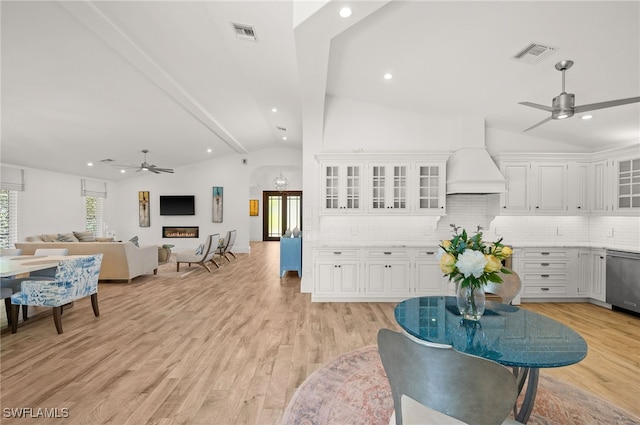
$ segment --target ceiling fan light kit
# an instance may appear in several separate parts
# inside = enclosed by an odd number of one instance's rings
[[[562,92],[557,96],[553,98],[551,107],[530,102],[518,102],[520,104],[549,112],[552,112],[550,116],[528,128],[522,131],[525,132],[535,128],[551,120],[562,120],[572,117],[576,113],[580,113],[600,109],[640,102],[640,97],[635,97],[615,100],[596,103],[578,106],[575,106],[575,94],[565,92],[565,71],[571,68],[574,63],[572,60],[564,60],[554,64],[557,70],[562,72]]]

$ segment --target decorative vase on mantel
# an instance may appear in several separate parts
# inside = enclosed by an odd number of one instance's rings
[[[457,291],[457,303],[458,309],[463,319],[474,321],[479,321],[485,309],[486,298],[484,288],[483,286],[477,287],[470,285],[464,287],[459,283]]]

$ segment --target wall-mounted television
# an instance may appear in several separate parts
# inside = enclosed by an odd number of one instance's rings
[[[174,196],[160,195],[160,215],[168,216],[173,215],[195,215],[195,197],[192,195],[176,195]]]

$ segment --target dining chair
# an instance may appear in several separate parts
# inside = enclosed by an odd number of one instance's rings
[[[396,425],[423,423],[441,423],[443,414],[463,423],[476,425],[519,424],[508,417],[518,396],[518,387],[516,378],[510,370],[499,364],[490,360],[458,352],[448,345],[434,344],[419,340],[406,334],[382,328],[378,334],[378,347],[382,363],[391,387],[395,411],[393,417]],[[407,402],[407,397],[413,401]]]
[[[230,262],[228,255],[235,257],[235,253],[231,252],[236,240],[236,230],[232,230],[228,231],[222,243],[217,247],[216,252],[221,258],[225,258]]]
[[[103,254],[102,253],[89,256],[85,256],[69,259],[61,260],[56,268],[54,280],[26,280],[21,283],[21,291],[12,295],[11,300],[12,305],[11,318],[12,333],[17,333],[18,308],[27,305],[49,307],[53,307],[53,319],[58,335],[63,333],[61,319],[63,306],[85,297],[90,297],[94,315],[99,317],[99,311],[97,294],[98,290],[98,281]]]
[[[47,280],[52,281],[55,279],[56,267],[49,268],[30,272],[28,277],[17,278],[13,277],[9,278],[3,278],[0,285],[5,288],[10,288],[14,294],[21,291],[21,282],[28,280]],[[68,249],[64,248],[48,248],[46,249],[36,249],[34,252],[34,256],[68,256]],[[23,321],[28,320],[28,305],[22,305],[22,311]],[[6,299],[5,300],[7,311],[10,311],[10,300]],[[21,255],[21,249],[19,254],[13,254],[16,255]]]
[[[503,304],[511,304],[513,300],[520,292],[522,286],[520,277],[515,271],[511,270],[511,274],[499,273],[499,275],[502,279],[502,283],[489,282],[484,286],[485,293],[493,294],[500,298]]]
[[[217,243],[220,237],[219,233],[208,236],[204,245],[201,249],[183,251],[176,254],[177,270],[179,273],[180,269],[180,263],[188,263],[189,267],[193,263],[198,264],[205,268],[209,273],[211,270],[207,264],[209,262],[213,263],[216,267],[220,267],[214,260],[214,256],[216,251]]]

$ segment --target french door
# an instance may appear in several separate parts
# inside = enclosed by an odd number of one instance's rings
[[[278,241],[287,229],[292,230],[295,228],[302,229],[302,191],[263,191],[263,241]]]

